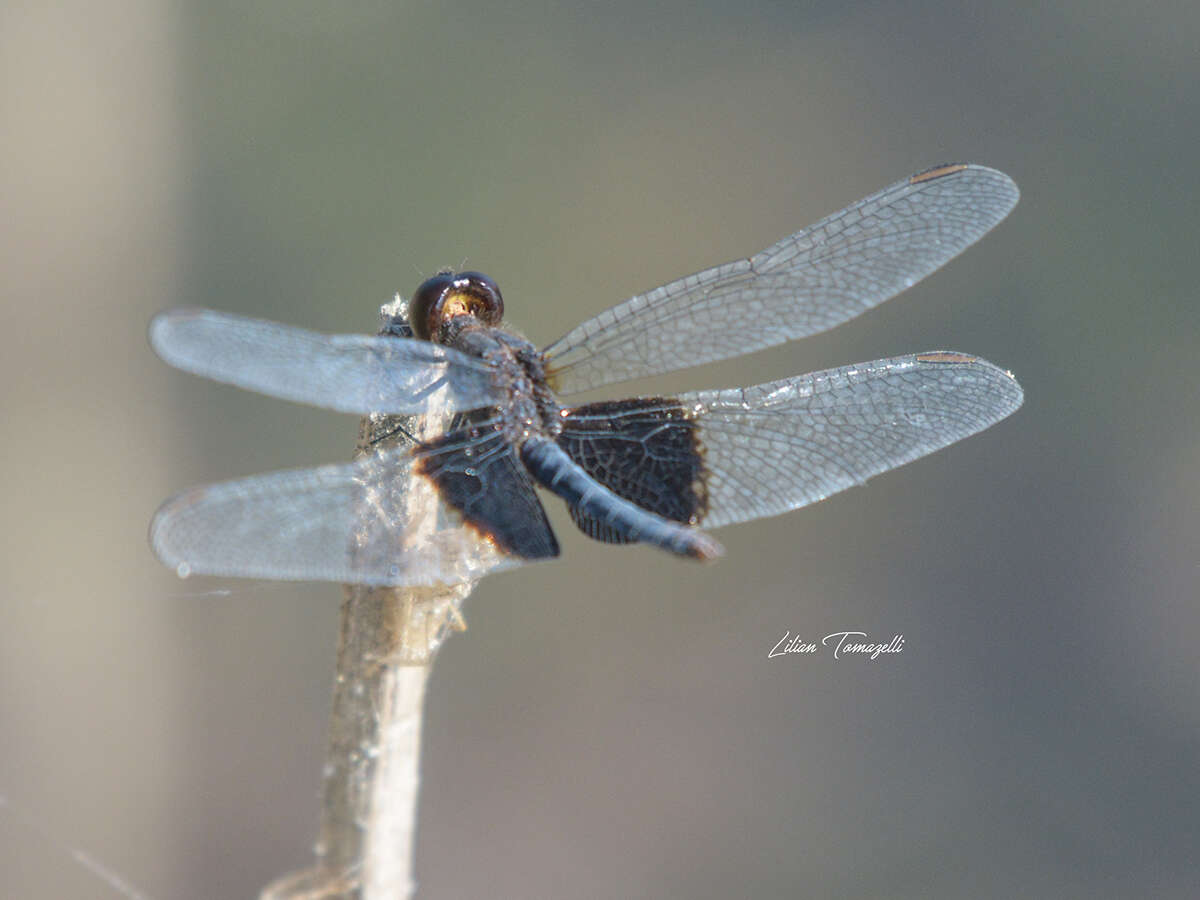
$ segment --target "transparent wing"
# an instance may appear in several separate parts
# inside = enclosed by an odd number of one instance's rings
[[[688,393],[678,399],[699,426],[706,480],[708,510],[698,524],[711,527],[782,513],[824,498],[981,431],[1015,411],[1022,404],[1023,392],[1011,374],[981,359],[947,350],[874,361],[785,379],[748,388]]]
[[[374,454],[352,463],[270,473],[187,490],[163,504],[150,525],[150,543],[161,561],[184,575],[194,573],[287,580],[317,580],[374,585],[423,585],[460,583],[523,562],[498,550],[492,542],[464,524],[456,512],[444,504],[428,480],[412,476],[412,453],[407,448]]]
[[[413,339],[356,335],[327,335],[277,323],[204,309],[182,308],[161,312],[152,320],[149,331],[151,344],[159,356],[174,367],[211,379],[280,398],[350,413],[424,414],[434,409],[467,410],[495,404],[489,365],[445,346]]]
[[[917,282],[962,252],[1003,219],[1015,205],[1020,193],[1012,180],[998,171],[976,165],[956,164],[931,169],[890,186],[755,255],[692,275],[632,298],[583,323],[546,348],[556,388],[564,394],[735,356],[826,330],[859,315]]]

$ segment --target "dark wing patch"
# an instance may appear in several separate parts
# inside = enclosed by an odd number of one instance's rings
[[[581,405],[564,415],[564,427],[557,440],[565,452],[592,477],[619,496],[669,520],[693,525],[702,519],[707,507],[703,458],[694,421],[678,401],[667,398],[638,398]],[[591,538],[608,543],[628,543],[627,539],[602,522],[572,507],[570,511],[574,523]]]
[[[414,471],[432,483],[445,503],[460,513],[466,525],[495,544],[501,551],[526,559],[552,558],[559,555],[559,547],[528,473],[511,445],[489,425],[472,424],[472,418],[490,415],[492,410],[482,410],[459,418],[454,429],[418,446]]]

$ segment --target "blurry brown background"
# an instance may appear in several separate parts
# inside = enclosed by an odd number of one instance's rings
[[[637,387],[726,387],[910,350],[968,350],[1014,370],[1028,394],[1023,410],[981,436],[797,514],[719,531],[729,556],[711,568],[588,542],[551,501],[564,558],[486,580],[467,604],[470,630],[444,648],[429,689],[417,872],[423,897],[1186,897],[1200,880],[1200,674],[1197,246],[1200,10],[1195,3],[664,3],[212,3],[187,7],[143,2],[4,5],[0,10],[0,387],[4,433],[0,448],[0,897],[118,897],[72,853],[80,851],[152,898],[242,898],[310,858],[341,589],[173,577],[148,552],[144,529],[160,500],[189,484],[349,458],[356,420],[235,391],[174,372],[150,353],[143,334],[153,311],[198,303],[329,331],[373,331],[378,305],[443,265],[481,268],[501,283],[511,319],[540,344],[631,293],[748,252],[929,164],[968,159],[1008,171],[1024,193],[1011,219],[944,271],[856,323],[782,349]],[[766,656],[787,629],[816,639],[840,629],[907,638],[903,653],[875,661]]]

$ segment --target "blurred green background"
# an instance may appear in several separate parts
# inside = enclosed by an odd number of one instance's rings
[[[144,529],[160,500],[189,484],[350,457],[357,421],[181,376],[151,355],[144,326],[160,307],[195,303],[330,331],[374,331],[378,305],[444,265],[483,269],[501,283],[511,320],[540,345],[629,294],[751,251],[928,164],[969,159],[1008,171],[1024,191],[1016,212],[981,244],[905,295],[834,333],[638,387],[723,387],[910,351],[959,348],[1013,369],[1028,394],[1023,410],[982,435],[799,513],[717,532],[729,555],[709,568],[587,541],[551,501],[564,558],[484,580],[466,606],[470,630],[444,647],[429,688],[417,869],[422,897],[1192,897],[1200,877],[1200,603],[1196,146],[1200,143],[1200,8],[1194,3],[577,3],[69,2],[0,7],[0,250],[3,533],[0,556],[0,896],[66,898],[119,896],[75,851],[153,898],[243,897],[311,858],[341,589],[174,577],[147,550]],[[904,652],[875,661],[766,656],[786,630],[815,638],[844,629],[906,638]]]

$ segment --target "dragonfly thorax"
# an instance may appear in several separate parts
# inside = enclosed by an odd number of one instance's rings
[[[455,322],[449,326],[446,345],[490,363],[493,372],[492,379],[501,400],[497,405],[497,424],[517,446],[531,436],[538,434],[555,439],[562,429],[561,406],[547,384],[545,359],[542,353],[529,341],[502,328],[484,325],[468,318],[462,324]]]

